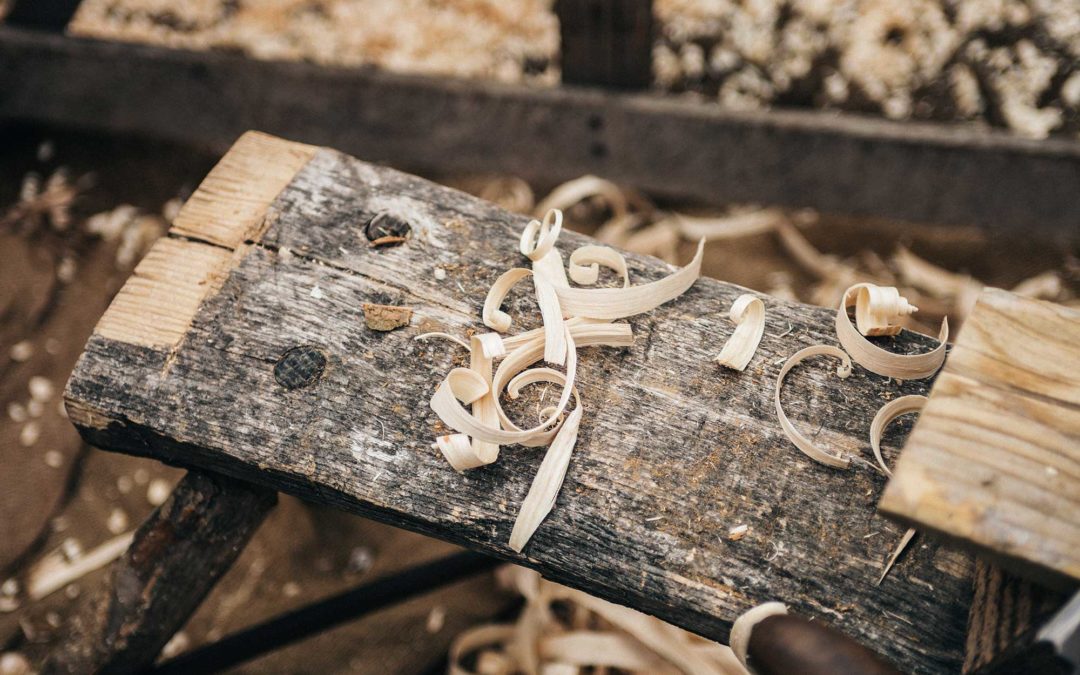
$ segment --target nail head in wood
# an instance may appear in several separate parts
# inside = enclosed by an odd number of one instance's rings
[[[365,229],[365,234],[368,240],[374,243],[380,240],[392,239],[398,241],[404,241],[411,234],[411,226],[399,217],[386,213],[379,213],[370,220]]]
[[[296,389],[309,386],[319,379],[324,371],[326,363],[326,356],[317,349],[311,346],[297,346],[286,351],[279,359],[274,368],[274,376],[276,381],[287,389]]]

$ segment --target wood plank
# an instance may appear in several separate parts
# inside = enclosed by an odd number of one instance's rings
[[[556,0],[554,7],[560,26],[560,59],[561,79],[564,84],[597,85],[609,88],[646,89],[652,81],[652,54],[654,34],[654,20],[651,0]]]
[[[462,357],[446,345],[411,340],[419,331],[479,329],[481,300],[497,274],[521,262],[516,245],[526,218],[420,179],[321,148],[266,208],[261,238],[238,245],[225,281],[204,299],[182,341],[173,348],[133,344],[98,334],[91,339],[66,392],[70,417],[88,439],[101,447],[218,471],[525,564],[557,581],[639,608],[723,642],[736,615],[765,600],[779,599],[878,648],[906,672],[925,673],[959,667],[970,586],[970,560],[929,541],[911,551],[880,587],[873,585],[903,530],[876,516],[874,502],[884,479],[869,469],[838,471],[810,462],[785,439],[773,414],[772,391],[782,361],[804,345],[836,342],[831,311],[767,298],[766,335],[746,372],[734,375],[711,362],[731,328],[725,312],[742,288],[703,278],[675,302],[630,321],[637,337],[634,348],[582,350],[578,376],[588,412],[558,505],[521,556],[506,546],[513,520],[541,459],[538,452],[509,446],[495,465],[458,475],[429,444],[442,426],[426,404],[438,379]],[[840,382],[823,361],[795,369],[784,386],[788,415],[834,447],[856,454],[867,451],[868,422],[887,397],[927,391],[926,382],[894,383],[861,370]],[[406,305],[414,310],[411,326],[386,333],[365,328],[363,303]],[[364,228],[377,215],[408,223],[412,237],[397,248],[371,248]],[[306,377],[281,378],[275,366],[298,346],[321,363]],[[637,282],[661,278],[671,268],[652,258],[628,256]],[[930,339],[906,333],[896,340],[901,349],[925,348]],[[530,299],[513,295],[508,310],[516,315],[529,310]],[[563,250],[590,240],[564,232]],[[725,538],[729,527],[750,527],[738,542]],[[274,165],[289,146],[284,144],[264,159]],[[199,200],[215,194],[203,184]]]
[[[153,136],[225,150],[237,136],[252,127],[317,145],[326,144],[404,169],[437,173],[504,172],[547,184],[592,173],[653,194],[717,204],[756,202],[937,223],[956,223],[1045,230],[1073,240],[1079,236],[1074,216],[1080,209],[1080,141],[1065,139],[1035,141],[966,126],[892,122],[875,118],[804,111],[725,111],[715,104],[653,94],[617,94],[577,88],[531,88],[472,81],[399,75],[374,70],[320,67],[310,64],[257,61],[233,54],[179,51],[155,47],[58,37],[0,27],[0,119],[29,119],[70,126]]]
[[[228,570],[277,500],[276,492],[225,477],[192,470],[180,481],[169,498],[139,527],[127,552],[110,567],[106,583],[84,602],[68,630],[67,637],[50,656],[41,670],[45,673],[122,673],[141,672],[153,663],[168,640],[184,624],[216,582]]]
[[[1061,586],[1080,580],[1080,311],[1019,297],[1001,290],[985,290],[967,321],[919,419],[879,506],[885,513],[941,533],[984,552],[1011,569]]]

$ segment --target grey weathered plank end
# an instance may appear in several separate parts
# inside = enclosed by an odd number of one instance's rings
[[[762,601],[779,599],[872,645],[908,672],[930,673],[959,667],[970,588],[970,559],[928,541],[914,547],[880,587],[873,585],[903,530],[874,514],[883,478],[864,468],[841,472],[811,463],[784,439],[773,414],[772,387],[782,360],[804,345],[835,342],[831,311],[767,298],[767,334],[757,355],[742,375],[722,370],[711,361],[732,329],[724,314],[742,288],[704,278],[680,299],[631,321],[637,340],[631,349],[582,349],[579,380],[587,414],[557,507],[520,556],[506,546],[514,517],[541,459],[538,451],[508,446],[496,465],[459,475],[429,445],[444,430],[426,405],[438,379],[464,355],[442,343],[412,341],[420,331],[481,329],[481,299],[498,273],[522,263],[515,244],[526,219],[456,191],[334,152],[248,133],[238,142],[192,197],[169,237],[159,242],[102,320],[67,389],[69,414],[89,441],[106,448],[212,470],[442,538],[538,569],[554,580],[627,604],[722,641],[736,615]],[[895,384],[860,370],[843,382],[822,361],[795,369],[783,393],[789,415],[823,442],[855,454],[868,452],[867,428],[877,407],[893,395],[926,392],[926,383]],[[311,385],[288,389],[274,377],[281,355],[299,345],[314,349],[327,361]],[[410,326],[386,333],[366,329],[360,307],[366,302],[409,306],[415,311]],[[410,223],[413,237],[397,248],[370,248],[363,228],[378,213]],[[629,256],[636,282],[658,278],[671,270],[656,259]],[[521,317],[533,306],[525,294],[514,294],[509,311]],[[559,245],[567,251],[588,238],[566,233]],[[725,534],[737,525],[749,525],[746,537],[732,542]],[[906,333],[896,345],[913,349],[926,341]]]

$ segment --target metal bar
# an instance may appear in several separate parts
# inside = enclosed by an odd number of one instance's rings
[[[472,81],[405,76],[370,70],[319,67],[311,64],[258,61],[231,54],[185,51],[36,34],[0,26],[0,118],[24,119],[208,145],[221,152],[245,130],[257,129],[314,144],[324,144],[408,170],[430,172],[505,172],[548,184],[591,172],[657,195],[712,203],[755,202],[938,223],[958,223],[1050,231],[1075,240],[1080,201],[1080,141],[1061,139],[1036,141],[959,126],[907,123],[802,111],[736,112],[672,97],[622,94],[575,88],[531,88]]]
[[[369,613],[490,569],[501,563],[496,559],[473,552],[464,552],[417,566],[279,616],[228,636],[216,642],[161,663],[150,671],[155,675],[180,675],[188,673],[208,673],[221,671]]]
[[[81,0],[14,0],[12,5],[4,20],[7,25],[56,32],[63,32],[81,4]]]

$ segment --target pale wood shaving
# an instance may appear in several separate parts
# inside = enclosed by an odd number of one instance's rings
[[[808,358],[821,355],[830,356],[840,359],[841,363],[836,372],[839,377],[844,378],[849,377],[851,370],[851,359],[843,350],[829,345],[814,345],[798,351],[787,360],[781,369],[776,382],[774,400],[777,417],[786,436],[798,449],[813,460],[832,467],[846,469],[850,464],[850,459],[829,453],[819,448],[794,427],[782,407],[780,395],[785,376],[792,368]]]
[[[948,338],[948,319],[944,318],[938,337],[939,345],[929,352],[910,355],[904,355],[891,352],[869,342],[852,323],[847,310],[850,306],[859,302],[873,303],[882,296],[871,293],[863,293],[861,290],[871,288],[872,284],[858,284],[847,288],[837,310],[835,324],[838,338],[841,344],[854,361],[866,369],[879,375],[905,380],[926,378],[936,373],[943,363],[946,353],[946,342]],[[866,308],[862,311],[870,316],[877,313],[871,308]],[[857,306],[856,313],[860,311]]]
[[[747,655],[750,637],[754,626],[766,618],[777,615],[784,615],[788,613],[788,609],[783,603],[774,601],[761,604],[743,613],[734,623],[730,632],[729,641],[732,650],[739,663],[747,667]]]
[[[505,567],[498,572],[499,582],[524,596],[526,603],[516,623],[509,625],[489,625],[476,627],[459,635],[451,645],[448,673],[452,675],[527,674],[580,673],[582,668],[593,668],[598,673],[614,667],[622,672],[665,675],[689,674],[714,675],[749,675],[730,648],[704,639],[639,612],[542,579],[536,572],[518,567]],[[462,664],[469,655],[475,655],[476,669],[470,670]],[[557,602],[568,611],[556,613],[551,608]]]
[[[129,532],[115,537],[94,548],[71,559],[60,549],[51,553],[33,565],[27,576],[27,595],[32,600],[38,600],[47,596],[89,573],[107,565],[124,553],[130,545],[135,532]]]
[[[884,461],[880,445],[884,430],[891,422],[902,415],[920,411],[925,405],[928,399],[921,395],[907,395],[891,401],[880,408],[873,419],[870,428],[870,442],[876,461],[886,476],[891,477],[892,473]]]
[[[736,329],[725,344],[716,360],[723,366],[738,371],[743,371],[753,357],[763,335],[765,323],[764,304],[762,300],[751,294],[744,294],[735,299],[729,311],[729,317],[736,325]]]
[[[870,429],[870,437],[871,445],[876,461],[886,476],[891,477],[892,473],[884,461],[880,445],[884,430],[891,422],[902,415],[920,411],[928,401],[927,397],[919,395],[908,395],[896,399],[886,404],[879,409],[872,421]],[[916,533],[914,528],[908,528],[888,560],[876,584],[880,585],[901,554],[908,545]]]
[[[510,547],[520,552],[553,508],[567,470],[584,412],[576,392],[577,348],[592,345],[629,346],[634,338],[629,326],[608,321],[645,312],[680,295],[699,277],[704,241],[690,264],[659,281],[632,287],[625,258],[612,248],[592,245],[579,248],[570,258],[570,276],[580,283],[597,283],[600,265],[611,268],[623,278],[623,288],[572,288],[556,244],[564,218],[559,210],[551,209],[539,220],[529,221],[519,240],[519,252],[532,263],[531,268],[512,268],[499,276],[485,297],[482,313],[483,323],[497,333],[475,335],[469,340],[470,367],[452,369],[433,394],[429,405],[441,421],[456,432],[438,437],[434,444],[455,470],[464,471],[497,461],[500,445],[548,446],[545,456],[517,518],[510,539]],[[504,389],[511,398],[517,398],[520,387],[538,381],[562,386],[557,404],[545,406],[536,425],[524,430],[508,418],[499,400]],[[517,335],[500,336],[511,328],[513,318],[499,308],[516,283],[531,276],[543,326]],[[545,367],[526,370],[542,358],[551,364],[565,366],[565,374]],[[464,346],[465,342],[443,333],[427,333],[417,338],[447,337]],[[567,414],[571,395],[577,402]],[[503,359],[495,369],[494,360]]]
[[[536,206],[535,211],[536,215],[549,213],[554,210],[564,210],[586,199],[594,197],[600,197],[607,203],[613,214],[613,219],[617,219],[627,214],[628,210],[628,201],[623,191],[615,184],[607,180],[590,175],[586,175],[559,185]]]
[[[905,533],[889,558],[881,574],[875,585],[880,585],[894,565],[899,557],[909,544],[916,534],[915,528],[908,528]]]

